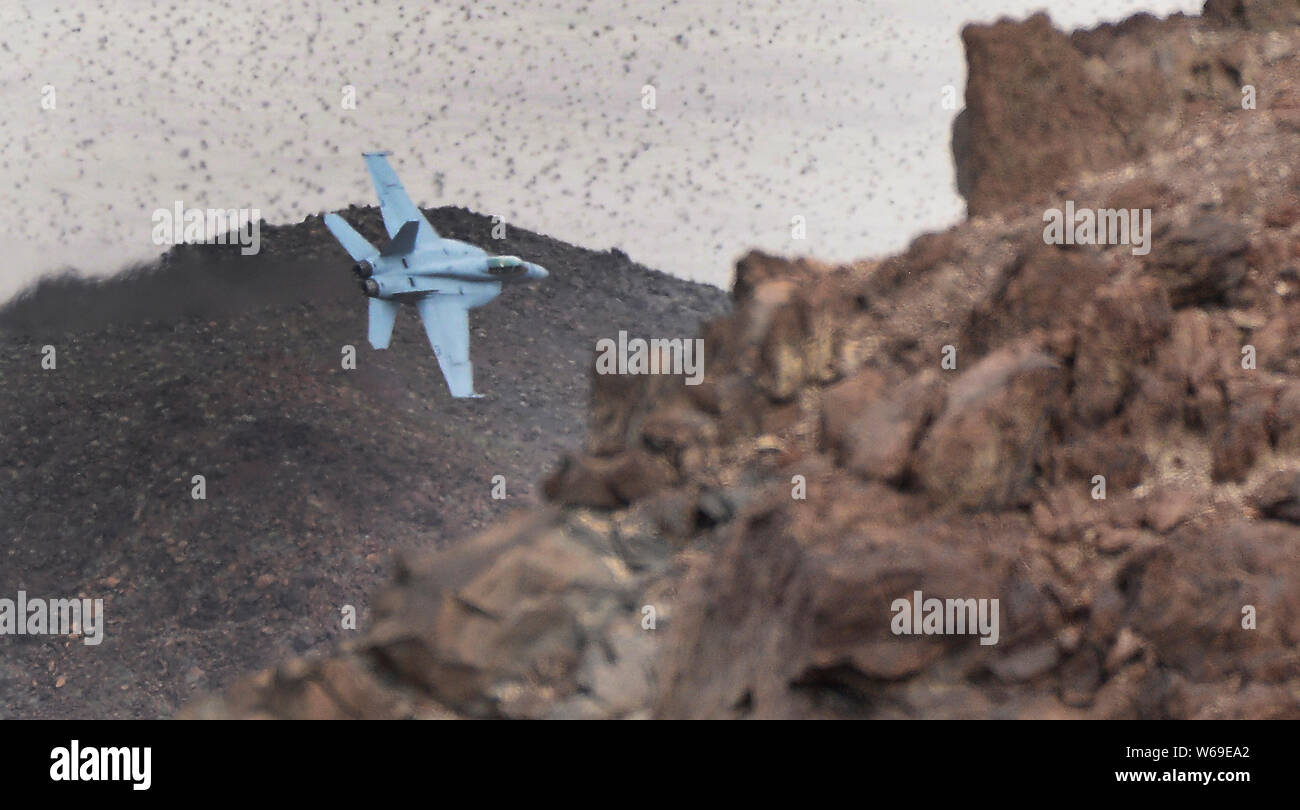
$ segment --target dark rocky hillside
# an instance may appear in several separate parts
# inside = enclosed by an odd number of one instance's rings
[[[514,228],[494,243],[488,218],[448,207],[428,214],[441,233],[525,257],[552,270],[549,280],[507,291],[471,316],[477,387],[486,400],[451,400],[415,312],[403,311],[390,350],[374,353],[366,342],[366,303],[349,274],[350,261],[315,216],[298,225],[263,229],[261,254],[244,258],[235,247],[182,245],[154,265],[99,284],[68,277],[46,281],[0,313],[0,595],[105,598],[108,630],[98,647],[67,638],[7,636],[0,640],[0,713],[11,718],[169,716],[194,694],[227,686],[240,673],[344,640],[340,608],[352,604],[364,629],[374,613],[370,595],[391,571],[393,552],[439,548],[537,500],[535,484],[564,451],[578,445],[589,400],[594,341],[623,329],[648,336],[688,336],[727,307],[724,292],[645,269],[616,252],[595,253]],[[343,212],[377,244],[382,244],[377,210]],[[207,500],[191,499],[191,477],[206,476]],[[42,346],[56,347],[57,369],[41,370]],[[342,370],[343,345],[356,346],[357,369]],[[495,475],[505,476],[506,500],[490,497]]]

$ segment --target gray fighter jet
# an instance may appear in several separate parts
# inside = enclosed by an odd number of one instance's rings
[[[544,279],[548,274],[544,268],[514,256],[491,256],[479,247],[439,236],[409,197],[386,159],[389,152],[362,153],[379,199],[382,217],[391,241],[379,251],[337,214],[327,214],[323,221],[355,262],[353,269],[369,302],[369,342],[375,350],[388,348],[400,302],[416,306],[452,397],[480,397],[474,391],[472,365],[469,358],[469,310],[486,304],[500,294],[503,283]]]

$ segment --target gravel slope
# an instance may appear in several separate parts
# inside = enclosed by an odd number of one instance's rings
[[[264,230],[260,255],[242,258],[234,247],[183,246],[153,265],[100,284],[69,278],[47,281],[0,312],[0,538],[0,596],[104,598],[106,637],[98,647],[67,637],[0,636],[0,712],[10,718],[169,716],[194,693],[223,687],[237,674],[339,641],[341,606],[354,605],[364,628],[371,594],[388,573],[394,551],[440,547],[535,499],[535,481],[583,435],[593,343],[622,329],[649,336],[687,336],[726,307],[725,293],[635,265],[619,252],[595,253],[512,228],[500,243],[490,241],[490,220],[459,208],[428,212],[440,233],[536,260],[552,271],[547,281],[511,290],[471,315],[477,388],[489,397],[473,402],[451,400],[414,312],[403,311],[389,352],[373,352],[365,342],[365,305],[348,272],[350,263],[314,215],[298,225]],[[355,208],[343,214],[374,241],[381,231],[377,210]],[[191,476],[206,475],[207,500],[191,499]],[[357,369],[341,370],[343,345],[357,346]],[[41,348],[57,348],[57,369],[41,370]],[[494,475],[505,476],[507,499],[490,497]]]

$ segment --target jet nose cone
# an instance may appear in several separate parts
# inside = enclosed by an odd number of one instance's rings
[[[546,279],[549,275],[547,270],[539,265],[533,264],[529,264],[529,277],[535,279]]]

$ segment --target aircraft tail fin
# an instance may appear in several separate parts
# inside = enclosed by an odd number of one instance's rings
[[[438,235],[417,206],[413,203],[387,159],[389,151],[362,153],[376,192],[386,230],[390,238],[397,238],[398,232],[405,223],[414,221],[419,222],[417,240],[422,246],[437,240]]]
[[[369,298],[369,333],[368,338],[372,348],[379,350],[388,348],[393,330],[397,313],[400,305],[394,301],[376,298]]]
[[[420,223],[413,220],[405,223],[392,238],[390,242],[384,249],[381,255],[388,256],[398,256],[408,254],[414,250]]]
[[[375,255],[379,252],[362,236],[340,216],[333,213],[325,214],[324,222],[327,228],[353,259],[358,261]]]

